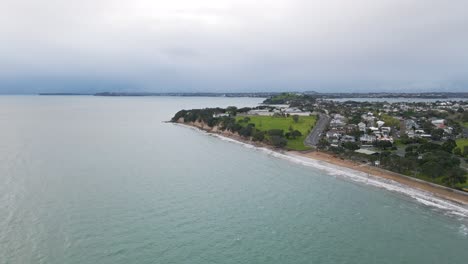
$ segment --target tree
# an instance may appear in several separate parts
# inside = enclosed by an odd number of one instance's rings
[[[294,139],[303,135],[302,134],[301,132],[297,130],[292,130],[294,131],[290,132],[290,136]]]
[[[326,139],[322,138],[321,138],[318,143],[317,146],[320,149],[324,149],[329,146],[330,146],[330,144]]]
[[[330,147],[329,150],[334,153],[336,154],[340,154],[344,152],[344,149],[341,147]]]
[[[357,129],[354,129],[347,134],[350,135],[354,137],[354,138],[358,138],[358,139],[365,134],[364,133],[364,132]]]
[[[297,115],[293,115],[292,118],[295,123],[298,123],[299,119],[299,116]]]
[[[281,136],[273,135],[274,136],[270,136],[270,140],[272,145],[278,148],[282,148],[286,146],[287,144],[287,140]]]
[[[397,119],[393,117],[386,114],[383,114],[381,117],[382,121],[384,121],[386,126],[395,127],[399,127],[400,121]]]
[[[226,113],[227,113],[231,116],[236,116],[237,112],[237,107],[233,106],[228,106],[226,109]]]
[[[264,131],[256,130],[255,130],[252,135],[252,139],[255,141],[263,141],[265,137],[265,133]]]
[[[255,127],[251,124],[250,124],[245,127],[243,127],[238,131],[239,135],[243,136],[244,137],[250,137],[252,135],[254,128]]]
[[[443,171],[441,167],[436,161],[431,161],[424,163],[421,167],[422,173],[429,177],[434,178],[438,177],[442,175]]]
[[[217,125],[218,121],[217,119],[212,117],[208,117],[206,122],[209,127],[215,127],[213,126]]]
[[[358,147],[357,143],[353,142],[345,142],[343,145],[344,148],[350,150],[354,151],[355,150],[359,149],[359,145]]]
[[[388,148],[392,147],[392,143],[388,141],[377,141],[374,143],[374,147],[375,146],[381,149],[386,150]]]
[[[431,152],[436,150],[440,150],[442,149],[441,145],[435,143],[429,142],[422,144],[418,147],[418,152],[420,153]]]
[[[405,149],[405,152],[408,152],[406,153],[410,152],[414,152],[412,151],[417,150],[418,147],[415,145],[410,145],[409,147],[408,145]]]
[[[349,118],[350,120],[348,121],[352,124],[357,124],[362,121],[361,113],[357,113],[353,115]]]
[[[276,136],[283,137],[284,135],[284,131],[281,129],[271,129],[269,130],[268,131],[268,135],[271,136]]]
[[[452,153],[454,148],[457,146],[455,141],[451,139],[448,140],[442,144],[442,149],[446,151],[447,152]]]
[[[462,121],[464,122],[468,122],[468,111],[464,111],[462,117]]]
[[[455,155],[462,156],[462,153],[460,148],[458,147],[456,147],[453,151]]]
[[[253,109],[249,107],[244,107],[242,108],[237,109],[237,113],[246,113],[251,110]]]
[[[454,168],[453,168],[447,171],[446,175],[447,176],[443,178],[443,181],[447,183],[449,186],[454,187],[456,184],[461,183],[465,183],[467,179],[466,174],[464,170],[458,167]]]
[[[423,174],[424,174],[433,178],[437,177],[446,176],[452,173],[456,173],[452,170],[460,169],[460,160],[459,158],[448,153],[443,150],[434,150],[430,152],[426,152],[423,156],[419,161]]]
[[[444,133],[444,130],[439,128],[437,129],[435,129],[431,131],[431,138],[434,140],[440,140],[442,137]]]

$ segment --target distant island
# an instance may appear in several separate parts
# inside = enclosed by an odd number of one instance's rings
[[[261,106],[240,108],[232,107],[181,110],[174,115],[172,122],[185,124],[251,144],[274,149],[286,151],[309,158],[318,159],[385,177],[411,185],[415,183],[426,182],[432,192],[442,191],[443,187],[433,191],[434,184],[468,193],[468,101],[407,102],[403,103],[338,101],[325,100],[316,94],[281,93],[267,98]],[[468,195],[462,196],[461,200],[468,202]]]
[[[314,96],[315,98],[328,99],[353,98],[411,98],[434,99],[465,98],[468,98],[468,93],[464,92],[435,92],[413,93],[389,93],[385,92],[379,93],[322,93],[311,91],[304,92],[289,92],[286,94],[291,94],[299,96]],[[142,92],[110,92],[88,93],[39,93],[39,95],[81,95],[104,96],[181,96],[194,97],[198,96],[203,97],[251,97],[270,98],[281,97],[281,95],[286,93],[280,92],[245,92],[225,93],[203,92],[174,92],[164,93]]]

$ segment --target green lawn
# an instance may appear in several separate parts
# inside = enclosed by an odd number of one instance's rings
[[[468,139],[457,139],[456,141],[457,147],[459,147],[463,153],[464,150],[464,147],[467,146],[468,146]],[[467,182],[463,184],[460,184],[457,186],[461,187],[468,188],[468,180]],[[462,162],[461,167],[466,166],[466,163]]]
[[[462,151],[464,150],[464,146],[468,146],[468,139],[457,139],[456,141],[457,147],[459,147]]]
[[[462,126],[467,127],[468,127],[468,122],[464,122],[463,121]]]
[[[303,136],[298,137],[295,139],[289,139],[287,144],[287,148],[293,150],[307,150],[311,148],[305,146],[303,142],[309,133],[312,129],[316,122],[316,116],[300,116],[298,121],[299,122],[295,123],[292,117],[283,117],[261,116],[249,116],[250,120],[248,123],[254,123],[257,130],[267,131],[271,129],[282,129],[285,133],[289,131],[290,125],[295,130],[299,130]],[[239,116],[235,119],[239,121],[244,119],[244,116]],[[238,122],[243,126],[247,125],[247,123],[243,122]]]

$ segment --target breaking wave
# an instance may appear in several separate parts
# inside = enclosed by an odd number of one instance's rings
[[[448,215],[459,217],[464,219],[468,219],[468,208],[464,206],[436,196],[429,192],[413,188],[389,179],[373,176],[366,173],[332,164],[324,161],[311,159],[288,153],[282,153],[263,147],[259,147],[217,134],[204,132],[208,135],[216,137],[224,141],[239,144],[247,148],[263,152],[271,156],[285,160],[308,167],[312,167],[323,171],[330,175],[341,177],[358,183],[372,186],[403,194],[412,198],[418,202],[434,209],[439,210]],[[182,125],[198,131],[202,131],[200,129],[185,125]]]

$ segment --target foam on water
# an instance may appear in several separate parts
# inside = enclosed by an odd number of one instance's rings
[[[462,236],[467,237],[468,237],[468,227],[463,224],[459,227],[459,232]]]
[[[306,166],[316,168],[326,172],[327,174],[344,178],[363,184],[385,189],[391,191],[397,192],[408,196],[420,203],[443,212],[448,215],[462,217],[460,218],[468,219],[468,208],[450,201],[434,196],[432,193],[410,187],[392,180],[370,175],[366,173],[339,166],[323,161],[311,159],[288,153],[282,153],[263,147],[259,147],[217,134],[213,133],[208,133],[200,129],[185,125],[182,126],[191,128],[195,130],[204,132],[208,135],[216,137],[224,141],[239,144],[247,148],[257,150],[265,153],[271,156]],[[464,231],[468,232],[466,227],[464,227]]]

